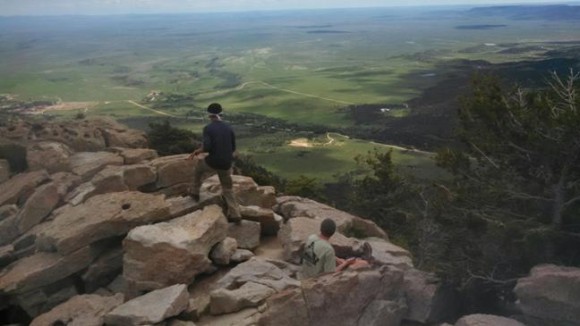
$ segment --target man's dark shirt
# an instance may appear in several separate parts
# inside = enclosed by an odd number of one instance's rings
[[[229,125],[221,121],[212,121],[211,123],[204,127],[203,134],[203,148],[204,152],[208,152],[210,154],[205,158],[205,162],[211,167],[215,169],[226,170],[231,167],[233,159],[233,152],[236,150],[235,135],[233,131]]]

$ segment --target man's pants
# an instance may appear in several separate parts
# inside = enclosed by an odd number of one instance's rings
[[[235,198],[233,191],[233,183],[231,175],[231,169],[227,170],[223,170],[211,168],[202,158],[198,162],[194,172],[194,176],[192,188],[192,195],[199,195],[200,188],[202,183],[202,178],[204,174],[212,174],[217,173],[222,189],[222,196],[224,199],[226,204],[227,210],[226,216],[230,219],[239,219],[241,216],[239,205]]]

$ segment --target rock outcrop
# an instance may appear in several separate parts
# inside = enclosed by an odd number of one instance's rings
[[[526,322],[532,325],[548,325],[567,326],[578,325],[580,322],[580,268],[564,267],[552,265],[541,265],[532,269],[529,276],[518,280],[517,284],[514,291],[518,298],[518,304],[526,318]]]

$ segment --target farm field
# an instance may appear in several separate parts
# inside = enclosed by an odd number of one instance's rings
[[[249,114],[293,124],[292,132],[272,128],[271,135],[243,133],[240,138],[240,147],[268,169],[287,177],[305,175],[330,180],[337,174],[356,168],[353,158],[375,148],[386,149],[385,145],[339,136],[334,130],[377,128],[385,121],[410,118],[421,114],[420,109],[406,104],[422,95],[424,91],[458,74],[452,63],[467,62],[476,70],[481,61],[491,66],[546,59],[556,52],[575,51],[580,44],[580,20],[554,20],[543,17],[516,19],[508,15],[477,15],[468,7],[435,7],[430,8],[388,8],[164,15],[29,17],[0,17],[0,93],[22,100],[51,100],[57,105],[41,111],[43,115],[65,117],[105,115],[124,120],[171,118],[176,126],[200,131],[204,120],[203,108],[212,102],[220,102],[230,115]],[[412,173],[422,177],[438,173],[428,155],[412,151],[395,149],[395,162]],[[380,121],[357,122],[345,109],[367,104],[373,110],[385,108]],[[302,137],[299,130],[310,130],[314,125],[320,130],[315,140],[308,139],[299,146],[291,142]],[[151,93],[177,95],[184,100],[162,102],[151,97]],[[283,137],[276,147],[260,144]],[[331,144],[322,145],[327,136],[336,140]],[[439,97],[454,97],[453,90]]]

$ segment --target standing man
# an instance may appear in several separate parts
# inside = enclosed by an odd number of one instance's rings
[[[343,270],[355,261],[352,259],[345,260],[336,257],[334,249],[329,241],[336,231],[336,223],[331,219],[328,218],[323,220],[320,226],[320,235],[313,234],[309,236],[306,242],[302,258],[302,269],[299,275],[299,279],[304,279],[314,277],[321,274],[330,273]]]
[[[204,160],[200,160],[194,173],[193,187],[190,195],[199,202],[199,193],[201,185],[201,179],[204,173],[217,173],[222,189],[222,197],[224,198],[227,208],[226,215],[229,221],[236,222],[240,222],[241,218],[240,209],[233,192],[233,184],[231,176],[231,169],[235,151],[236,151],[235,134],[230,126],[221,120],[222,106],[218,103],[213,103],[208,106],[207,110],[211,122],[203,128],[203,144],[191,154],[188,159],[192,159],[199,154],[204,153],[208,153]]]

